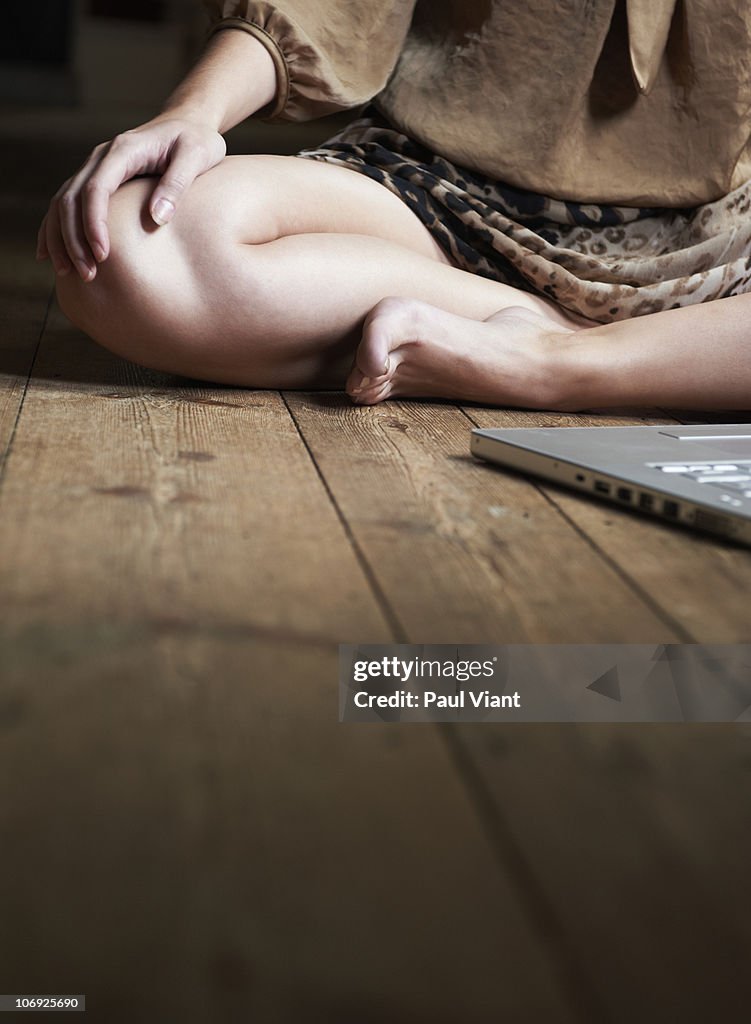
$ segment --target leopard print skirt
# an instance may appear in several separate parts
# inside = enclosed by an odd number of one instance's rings
[[[751,291],[751,181],[715,202],[692,209],[619,207],[557,200],[506,185],[455,165],[396,131],[372,105],[345,129],[319,147],[302,151],[300,157],[347,166],[378,181],[404,201],[461,268],[527,291],[544,294],[560,306],[595,321],[604,323]]]

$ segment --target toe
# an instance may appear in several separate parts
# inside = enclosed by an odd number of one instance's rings
[[[370,406],[375,405],[387,399],[391,396],[393,388],[393,382],[387,378],[381,378],[380,383],[376,383],[354,396],[355,404],[366,406]]]
[[[378,388],[391,379],[391,361],[387,356],[387,372],[374,377],[366,376],[362,372],[357,365],[352,370],[345,386],[347,392],[352,398],[357,398],[364,393]]]
[[[351,396],[358,399],[367,391],[378,391],[382,385],[392,380],[401,359],[402,346],[417,339],[423,322],[425,303],[410,299],[390,297],[380,301],[371,311],[364,322],[362,336],[355,358],[355,365],[347,382],[346,389]]]
[[[385,299],[379,302],[367,316],[363,326],[362,338],[356,354],[355,363],[363,378],[378,378],[389,373],[389,354],[392,348],[396,347],[402,339],[400,329],[402,300]]]
[[[400,319],[399,313],[402,300],[385,299],[378,303],[366,318],[363,326],[362,337],[355,356],[355,364],[346,383],[346,392],[359,402],[364,393],[380,387],[392,375],[395,362],[391,355],[391,351],[396,348],[401,340],[399,325]]]

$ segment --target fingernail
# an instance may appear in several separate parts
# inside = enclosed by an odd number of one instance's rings
[[[390,357],[387,357],[382,372],[383,375],[388,374],[390,370]]]
[[[95,275],[95,270],[87,263],[83,260],[77,260],[76,262],[80,275],[85,282],[92,280]]]
[[[69,264],[56,263],[55,266],[56,273],[60,276],[65,276],[70,273],[71,269]]]
[[[95,243],[93,247],[93,253],[97,262],[103,262],[106,257],[105,249],[99,244]]]
[[[361,393],[362,389],[362,387],[355,387],[350,390],[353,395],[357,395]]]
[[[167,224],[172,217],[175,211],[174,205],[168,200],[160,198],[155,204],[152,210],[152,218],[159,226]]]
[[[361,383],[360,391],[369,387],[370,387],[373,382],[373,378],[368,377],[364,377]]]

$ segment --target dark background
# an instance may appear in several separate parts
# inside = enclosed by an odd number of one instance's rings
[[[11,4],[3,14],[4,31],[0,39],[0,193],[35,197],[41,215],[52,192],[81,164],[93,146],[149,119],[196,60],[205,42],[209,19],[201,0],[39,0],[33,5]],[[323,140],[335,130],[337,118],[321,123],[271,126],[249,121],[228,133],[229,152],[293,152]]]

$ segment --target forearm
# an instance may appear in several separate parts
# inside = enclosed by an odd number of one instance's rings
[[[227,29],[214,34],[198,62],[164,104],[160,118],[184,118],[202,123],[220,132],[224,132],[257,111],[271,103],[276,95],[277,79],[274,63],[267,49],[258,39],[246,32],[235,29]]]
[[[620,406],[656,406],[699,409],[751,409],[751,293],[585,329],[562,338],[558,336],[549,339],[555,348],[556,376],[560,386],[560,408],[574,409]]]

